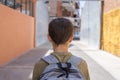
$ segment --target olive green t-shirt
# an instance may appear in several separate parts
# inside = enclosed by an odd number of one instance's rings
[[[41,59],[41,60],[36,63],[34,67],[32,80],[40,80],[40,77],[43,72],[48,65],[48,63]],[[90,80],[90,79],[89,75],[86,61],[82,60],[78,66],[79,69],[84,76],[85,78],[85,80]],[[50,53],[55,56],[59,61],[64,63],[68,61],[72,54],[70,53]]]

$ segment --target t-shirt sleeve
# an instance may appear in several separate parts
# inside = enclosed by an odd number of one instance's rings
[[[89,72],[88,71],[88,67],[86,61],[82,60],[79,65],[78,64],[79,69],[84,76],[85,78],[85,80],[90,80]]]
[[[40,77],[44,70],[48,64],[49,63],[47,63],[41,59],[40,61],[36,63],[34,67],[33,72],[32,80],[40,80]]]

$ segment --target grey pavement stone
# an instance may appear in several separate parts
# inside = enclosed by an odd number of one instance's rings
[[[51,46],[49,44],[46,43],[44,44],[41,46],[40,46],[37,48],[29,51],[25,54],[19,57],[13,61],[9,63],[3,67],[0,67],[0,80],[28,80],[31,73],[33,69],[35,62],[37,62],[48,50],[49,48],[51,51]],[[82,50],[75,44],[72,43],[69,47],[69,49],[73,54],[82,58],[86,60],[88,64],[89,71],[91,80],[115,80],[109,72],[108,72],[93,59],[87,55],[88,54],[82,51],[84,50]]]
[[[85,53],[81,50],[80,49],[76,50],[73,50],[72,48],[71,52],[77,56],[78,56],[84,59],[85,61],[86,59],[86,63],[87,61],[89,71],[90,77],[91,80],[116,80],[112,77],[113,76],[109,74],[106,70],[101,67],[103,66],[101,66],[95,61],[93,59],[86,55],[86,53]]]
[[[28,80],[28,78],[33,69],[35,63],[39,60],[40,60],[40,58],[44,56],[44,55],[48,50],[48,48],[44,46],[41,47],[40,45],[40,47],[30,50],[27,52],[26,52],[22,55],[18,57],[12,61],[11,61],[7,64],[3,66],[0,67],[0,80]]]
[[[107,62],[110,62],[108,61],[111,59],[112,60],[113,60],[112,55],[111,58],[108,53],[101,56],[99,56],[103,53],[98,50],[91,48],[89,48],[89,47],[82,44],[78,42],[73,42],[72,45],[73,43],[76,47],[76,49],[70,49],[75,55],[81,57],[87,61],[90,75],[91,80],[120,80],[115,78],[119,78],[119,76],[114,76],[114,75],[110,73],[114,68],[107,68],[109,69],[103,68],[107,66],[105,65],[113,67],[118,67],[118,65],[109,65],[111,64],[107,63],[105,64],[104,64],[106,61],[103,60],[108,60]],[[114,61],[118,64],[119,60],[118,62],[118,59],[114,59]],[[100,65],[100,60],[102,64],[103,62],[103,64],[104,65]],[[110,59],[107,59],[105,58],[108,58],[108,56]],[[111,72],[114,73],[114,72],[115,71]],[[119,70],[118,68],[117,70]]]
[[[29,75],[29,73],[30,73],[32,68],[10,68],[6,67],[8,68],[0,69],[0,80],[27,80]]]
[[[34,66],[35,62],[38,62],[36,61],[40,60],[41,57],[45,54],[48,49],[44,48],[35,48],[37,49],[33,49],[27,52],[23,55],[19,57],[15,60],[7,64],[6,66]]]

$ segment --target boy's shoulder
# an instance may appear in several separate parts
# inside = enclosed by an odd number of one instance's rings
[[[41,66],[41,65],[45,67],[49,65],[49,63],[54,63],[52,62],[56,63],[56,61],[59,62],[57,61],[55,56],[50,54],[50,55],[42,57],[35,65],[37,66]],[[72,63],[77,65],[82,66],[86,64],[86,62],[83,58],[76,56],[72,54],[68,60],[67,62],[72,62]],[[48,63],[48,61],[49,61],[49,62]]]
[[[48,65],[47,61],[46,63],[42,58],[34,64],[36,65],[34,66],[43,66],[44,67]]]
[[[80,64],[81,61],[86,61],[80,57],[76,56],[72,54],[68,60],[69,61],[65,61],[68,62],[73,63],[74,64],[78,64],[76,65]],[[42,58],[43,61],[49,63],[55,63],[59,62],[55,56],[50,54],[51,55],[46,56]]]

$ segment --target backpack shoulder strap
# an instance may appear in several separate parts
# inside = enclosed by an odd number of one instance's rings
[[[77,66],[78,66],[83,59],[79,57],[72,55],[68,61],[66,62],[69,62],[74,65]]]
[[[50,54],[50,55],[43,57],[42,59],[48,63],[48,64],[57,63],[59,62],[57,58],[53,55]]]

